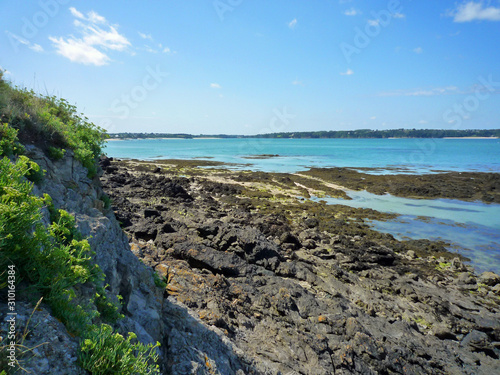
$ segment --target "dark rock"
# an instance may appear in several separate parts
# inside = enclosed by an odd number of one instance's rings
[[[492,272],[483,272],[479,277],[478,282],[490,286],[494,286],[500,283],[500,276]]]
[[[217,225],[213,224],[207,224],[209,225],[205,225],[197,229],[200,236],[202,237],[206,237],[210,235],[214,236],[217,235],[219,228]]]
[[[302,246],[299,240],[294,235],[289,232],[286,232],[282,234],[280,238],[280,243],[285,244],[290,244],[294,245],[294,247],[298,249],[299,248]]]
[[[433,327],[432,330],[433,335],[437,337],[442,340],[457,340],[457,336],[453,333],[451,329],[444,325],[440,324]]]
[[[494,358],[498,358],[498,354],[495,350],[494,346],[492,345],[491,341],[486,333],[475,330],[472,330],[469,334],[465,336],[461,343],[462,346],[467,346],[471,347],[473,351],[483,352],[488,355]]]
[[[314,228],[318,226],[320,221],[315,218],[307,218],[304,222],[305,225],[309,228]]]
[[[158,210],[154,209],[147,208],[149,209],[145,209],[143,214],[144,218],[153,218],[158,217],[160,216],[160,212]]]

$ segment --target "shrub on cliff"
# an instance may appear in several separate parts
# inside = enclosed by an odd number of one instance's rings
[[[17,129],[20,142],[26,144],[35,144],[42,148],[52,157],[59,157],[61,153],[60,149],[68,148],[73,150],[76,158],[88,169],[91,177],[96,174],[96,159],[100,156],[106,135],[105,130],[93,124],[87,117],[77,112],[76,107],[64,99],[55,96],[41,95],[24,88],[15,87],[3,78],[3,74],[0,70],[0,122],[7,123],[8,127],[3,124],[0,133],[2,140],[7,135],[12,138],[8,128]],[[4,149],[12,153],[7,147],[0,145]],[[0,150],[0,154],[5,153]]]
[[[155,350],[157,345],[144,345],[132,342],[136,335],[130,334],[126,340],[108,325],[101,323],[108,318],[112,323],[121,317],[117,308],[107,299],[103,285],[104,275],[98,266],[91,261],[92,252],[88,242],[82,238],[75,225],[75,218],[64,210],[54,210],[49,196],[38,197],[31,194],[33,185],[26,177],[31,171],[39,169],[38,165],[22,155],[14,163],[7,157],[0,158],[0,270],[15,268],[17,281],[24,280],[27,292],[33,295],[42,296],[51,308],[53,315],[62,321],[70,332],[81,338],[80,364],[93,374],[158,374],[158,366],[153,363],[158,359]],[[95,298],[83,306],[78,303],[78,288],[83,285],[93,288],[96,292]],[[47,206],[51,215],[51,224],[47,225],[42,222],[41,208]],[[2,289],[7,286],[6,273],[0,273],[0,285]]]
[[[93,374],[158,374],[156,348],[159,344],[145,346],[135,341],[135,334],[129,334],[127,340],[104,322],[113,323],[123,317],[119,312],[118,307],[107,298],[102,270],[91,261],[93,253],[87,240],[82,238],[75,225],[75,217],[63,210],[55,210],[48,194],[42,198],[32,194],[33,184],[31,180],[40,173],[40,167],[22,154],[24,149],[19,141],[18,136],[45,148],[51,158],[56,159],[62,156],[61,146],[73,149],[75,155],[89,170],[89,174],[96,173],[95,160],[99,155],[104,138],[101,130],[76,114],[76,109],[61,98],[37,96],[31,91],[14,88],[4,81],[0,73],[0,290],[7,287],[7,274],[1,270],[16,269],[16,285],[21,285],[24,293],[37,298],[42,296],[51,309],[54,316],[64,323],[68,331],[81,339],[80,365]],[[81,287],[94,292],[94,297],[85,301],[81,294]],[[50,224],[44,224],[42,210],[46,206],[50,214]],[[0,349],[5,347],[0,337]]]

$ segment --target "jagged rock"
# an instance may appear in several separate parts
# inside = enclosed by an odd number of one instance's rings
[[[408,241],[411,247],[392,239],[387,243],[374,236],[368,238],[359,223],[317,215],[318,224],[310,227],[305,222],[303,212],[292,218],[278,212],[259,213],[247,198],[238,196],[243,190],[232,185],[209,181],[202,177],[183,179],[171,177],[139,174],[128,163],[112,162],[120,171],[102,177],[109,196],[122,196],[134,202],[135,193],[139,188],[145,202],[135,206],[123,199],[118,199],[117,211],[129,211],[133,224],[143,223],[143,209],[155,207],[161,214],[147,224],[158,233],[139,254],[146,263],[153,265],[160,276],[168,279],[166,291],[170,296],[164,303],[163,315],[169,352],[165,366],[172,374],[207,373],[224,374],[322,374],[445,374],[494,373],[498,362],[500,334],[500,312],[493,300],[463,288],[477,288],[475,276],[450,258],[439,260],[456,264],[448,270],[436,270],[437,261],[427,258],[444,247],[429,241]],[[160,181],[171,181],[180,185],[193,200],[189,201],[161,195]],[[249,178],[234,172],[233,181],[245,181]],[[464,338],[473,331],[486,334],[487,340],[483,335]],[[115,182],[120,175],[126,176],[126,185]],[[133,226],[125,229],[132,238],[135,234]],[[161,230],[168,223],[175,232]],[[464,270],[460,276],[455,276],[456,270]]]
[[[490,286],[494,286],[500,283],[500,276],[492,272],[483,272],[479,277],[478,282]]]
[[[72,151],[68,150],[62,160],[54,161],[47,158],[42,151],[33,146],[27,146],[28,156],[48,172],[39,185],[35,186],[33,193],[40,195],[47,192],[52,198],[55,209],[64,209],[75,216],[78,229],[84,237],[88,237],[90,245],[96,254],[94,260],[98,264],[105,274],[110,296],[122,295],[126,307],[132,295],[143,301],[127,312],[126,317],[119,322],[120,329],[125,333],[129,331],[137,332],[139,340],[145,344],[158,342],[163,342],[165,335],[164,324],[161,319],[152,319],[154,315],[161,316],[163,304],[163,293],[155,285],[151,272],[130,250],[128,239],[120,227],[112,211],[108,210],[98,210],[95,203],[103,194],[100,182],[96,179],[92,180],[87,177],[88,171],[75,159]],[[164,356],[166,348],[162,347],[159,352]],[[44,219],[48,222],[48,214]],[[106,168],[115,167],[111,165]]]

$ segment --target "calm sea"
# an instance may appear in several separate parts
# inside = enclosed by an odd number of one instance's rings
[[[110,157],[150,160],[159,159],[191,159],[196,158],[231,163],[230,168],[276,172],[296,172],[306,170],[311,167],[335,167],[376,168],[368,173],[433,173],[441,171],[475,171],[500,173],[500,139],[186,139],[149,139],[141,140],[108,141],[106,151]],[[500,273],[500,205],[477,202],[463,202],[456,200],[416,200],[389,196],[379,196],[364,192],[349,192],[353,200],[328,199],[329,203],[371,208],[381,211],[397,213],[402,216],[391,222],[372,222],[373,228],[390,233],[399,238],[418,238],[441,239],[452,244],[450,249],[471,258],[473,264],[479,272],[489,270]],[[265,154],[277,155],[277,157],[257,159],[251,157]]]

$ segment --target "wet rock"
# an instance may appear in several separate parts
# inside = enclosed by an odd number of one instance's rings
[[[307,218],[304,222],[305,225],[309,228],[314,228],[318,226],[320,221],[315,218]]]
[[[164,175],[137,176],[130,166],[120,167],[118,173],[102,176],[110,190],[117,198],[117,209],[131,212],[130,218],[134,226],[140,223],[147,230],[157,229],[157,236],[137,254],[169,281],[165,293],[170,294],[169,301],[187,307],[185,313],[197,318],[192,322],[169,302],[163,311],[168,333],[168,369],[174,374],[198,373],[297,374],[373,374],[382,373],[439,374],[494,373],[500,335],[499,310],[490,294],[469,293],[467,288],[477,289],[475,276],[446,253],[443,244],[425,240],[399,242],[392,237],[372,232],[360,220],[346,219],[357,212],[343,207],[331,215],[333,207],[309,202],[283,203],[269,201],[264,208],[261,195],[254,199],[232,184],[207,181],[204,172],[195,171],[192,178],[178,178],[165,169]],[[279,176],[224,171],[217,178],[246,182],[287,181]],[[194,201],[163,196],[160,184],[177,183]],[[451,262],[453,266],[440,270],[430,256],[441,257],[440,262]],[[156,208],[162,215],[145,219],[143,213],[146,208]],[[222,346],[204,329],[217,330],[218,336],[228,346]],[[459,341],[474,330],[489,337],[469,337],[461,346]],[[160,226],[169,224],[176,232],[162,231]],[[144,198],[134,207],[137,190]],[[250,367],[238,367],[242,358]],[[318,221],[309,225],[304,216]],[[458,269],[464,271],[457,278],[453,275]],[[114,182],[124,176],[125,184]],[[126,229],[132,237],[136,232]]]
[[[158,217],[161,215],[159,211],[155,209],[153,209],[147,208],[149,209],[145,209],[143,213],[144,218],[153,218]]]
[[[450,328],[445,325],[441,324],[439,324],[433,327],[432,328],[431,333],[435,336],[442,340],[457,340],[456,336]]]
[[[494,346],[491,343],[491,341],[486,333],[474,330],[467,334],[464,338],[461,343],[462,346],[467,346],[471,347],[473,351],[483,352],[488,355],[494,358],[498,358],[498,354],[495,350]]]
[[[500,276],[492,272],[483,272],[479,277],[478,282],[490,286],[494,286],[500,283]]]

